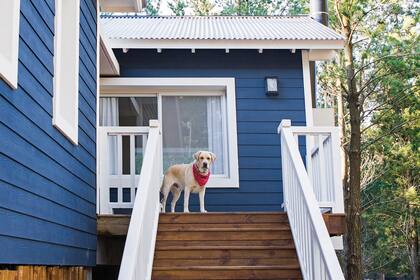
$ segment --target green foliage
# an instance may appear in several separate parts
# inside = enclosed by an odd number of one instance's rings
[[[188,14],[204,16],[207,15],[250,15],[255,16],[278,15],[300,15],[309,13],[309,0],[237,0],[170,0],[167,5],[173,15],[182,16]],[[160,9],[162,0],[147,0],[147,4],[145,10],[145,14],[154,16],[159,15],[161,11]]]
[[[418,238],[420,210],[419,192],[420,156],[420,96],[419,73],[420,60],[419,27],[419,4],[413,1],[392,0],[382,1],[365,0],[353,1],[329,1],[331,26],[341,33],[342,23],[337,14],[350,18],[351,30],[350,38],[353,47],[355,75],[351,78],[355,81],[360,104],[360,115],[362,119],[362,155],[363,161],[362,176],[363,264],[366,273],[380,272],[390,276],[412,275],[413,268],[409,265],[414,261],[410,255],[413,251],[413,242]],[[323,106],[337,106],[337,93],[341,93],[346,105],[347,99],[346,85],[347,79],[346,67],[342,53],[336,60],[318,65],[319,96],[317,101]],[[344,117],[345,129],[344,148],[348,149],[349,129],[348,107],[344,106]]]
[[[215,5],[212,1],[208,0],[189,0],[190,5],[193,11],[193,14],[203,16],[207,15],[211,15],[213,12],[214,7],[215,9]]]
[[[177,16],[184,16],[185,14],[185,10],[188,6],[187,2],[186,2],[183,0],[175,0],[171,2],[168,2],[168,5],[173,14]]]
[[[221,0],[216,1],[218,6],[222,8],[221,15],[238,15],[242,16],[247,15],[257,16],[274,15],[290,15],[307,14],[309,11],[309,1],[305,0],[290,0],[286,1],[276,0],[229,0],[227,1]]]
[[[161,2],[161,0],[147,0],[145,11],[146,14],[151,16],[155,16],[159,15],[160,8]]]

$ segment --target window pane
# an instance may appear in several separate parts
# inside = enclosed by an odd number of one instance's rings
[[[100,126],[148,126],[150,119],[158,119],[157,108],[157,97],[105,97],[100,99]]]
[[[216,154],[217,160],[212,169],[212,174],[226,174],[225,170],[224,149],[226,144],[224,134],[225,134],[222,117],[223,116],[220,96],[209,97],[203,96],[162,96],[163,158],[165,171],[170,165],[182,163],[188,163],[193,160],[192,156],[196,151],[203,150],[207,150]]]

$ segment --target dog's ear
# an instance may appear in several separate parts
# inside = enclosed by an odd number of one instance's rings
[[[201,153],[201,151],[197,151],[193,156],[194,159],[197,160],[198,160]]]
[[[212,162],[213,164],[216,159],[216,155],[214,153],[210,152],[211,158],[212,158]]]

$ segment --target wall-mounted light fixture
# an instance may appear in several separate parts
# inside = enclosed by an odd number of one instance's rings
[[[266,95],[271,96],[278,96],[278,78],[276,77],[270,76],[272,77],[266,77],[265,79],[265,83]]]

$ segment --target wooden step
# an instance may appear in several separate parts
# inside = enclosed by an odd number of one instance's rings
[[[203,241],[212,240],[271,240],[292,239],[292,236],[289,230],[285,231],[281,230],[263,230],[259,231],[241,230],[232,231],[226,230],[221,231],[212,232],[202,231],[185,231],[173,233],[173,232],[158,231],[157,236],[157,241],[164,240],[199,240]]]
[[[254,258],[295,258],[297,257],[295,249],[271,246],[260,246],[248,247],[238,246],[214,247],[198,246],[193,248],[189,247],[184,249],[179,248],[175,249],[161,250],[155,250],[155,260],[162,259],[196,259],[200,258],[205,259],[214,259],[223,258],[227,259]]]
[[[183,224],[181,223],[198,224],[238,224],[261,223],[288,223],[288,219],[286,213],[278,212],[213,212],[209,213],[169,213],[161,214],[159,219],[159,223],[162,224],[168,223],[172,224],[176,223]]]
[[[205,259],[155,259],[153,265],[154,267],[171,266],[180,266],[178,267],[187,266],[258,266],[281,265],[290,265],[299,266],[299,262],[297,257],[293,258],[255,258],[253,257],[233,259],[224,257],[225,258]]]
[[[187,280],[196,279],[271,279],[302,279],[300,269],[295,266],[283,266],[278,266],[186,266],[180,267],[176,266],[155,268],[152,275],[152,279],[158,280],[177,279],[183,279]]]
[[[294,243],[292,239],[280,239],[278,240],[209,240],[205,241],[205,246],[289,246],[290,248],[294,248]],[[177,240],[161,240],[155,244],[158,251],[160,247],[177,246],[181,246],[185,247],[192,246],[198,246],[203,245],[204,241],[199,240],[179,241]]]
[[[180,224],[176,223],[175,224],[169,223],[160,223],[158,229],[160,231],[193,231],[198,230],[217,231],[225,229],[237,229],[262,230],[267,229],[267,230],[271,229],[278,230],[290,230],[289,224],[285,223],[246,223],[248,224],[240,223],[231,223],[227,224],[227,223],[223,224],[219,223],[199,223],[201,224],[193,223],[184,223]]]
[[[204,279],[302,279],[295,246],[286,214],[279,212],[243,212],[239,213],[190,213],[160,214],[153,266],[152,279],[177,279],[181,280]]]

